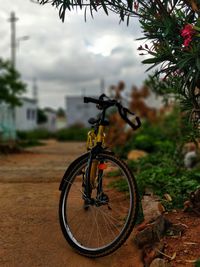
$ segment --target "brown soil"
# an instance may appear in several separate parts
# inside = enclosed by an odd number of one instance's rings
[[[60,143],[50,140],[45,146],[37,147],[19,154],[0,156],[0,233],[0,266],[4,267],[35,267],[39,266],[44,267],[62,267],[60,266],[77,267],[109,266],[116,267],[142,267],[143,265],[140,260],[140,253],[133,245],[131,236],[124,245],[113,254],[104,258],[94,259],[89,259],[81,256],[74,252],[68,245],[61,232],[58,220],[58,205],[60,192],[58,191],[59,183],[66,168],[72,160],[85,151],[84,144],[78,143]]]
[[[59,143],[51,140],[46,143],[46,146],[37,147],[27,150],[22,153],[3,156],[0,156],[0,234],[0,267],[61,267],[65,266],[70,267],[91,267],[95,266],[100,267],[142,267],[140,251],[135,248],[132,241],[132,237],[119,249],[113,254],[103,258],[95,259],[89,259],[81,256],[74,252],[68,245],[61,232],[58,220],[58,205],[60,193],[58,189],[60,181],[66,168],[72,160],[85,151],[85,146],[81,143]],[[166,253],[171,256],[176,252],[176,258],[171,262],[173,267],[191,267],[195,264],[187,261],[193,261],[200,257],[200,218],[192,213],[185,213],[179,211],[166,215],[173,223],[181,223],[187,226],[185,233],[181,236],[177,237],[167,237],[164,239],[167,244]]]
[[[166,251],[165,249],[166,254],[170,255],[171,256],[175,253],[176,253],[176,257],[172,262],[172,267],[192,267],[194,266],[194,262],[199,258],[200,258],[200,217],[195,214],[191,212],[175,211],[177,212],[168,213],[167,218],[175,224],[183,224],[184,227],[185,225],[185,229],[184,233],[180,236],[174,237],[167,236],[164,240],[166,242],[167,246]]]

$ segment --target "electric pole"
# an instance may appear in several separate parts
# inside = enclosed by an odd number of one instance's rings
[[[11,12],[9,20],[11,24],[11,62],[14,68],[15,68],[16,62],[16,22],[18,19],[15,15],[15,13],[13,12]]]
[[[105,80],[102,78],[100,81],[100,93],[103,94],[105,93]]]
[[[33,98],[36,102],[38,105],[38,91],[37,80],[34,76],[33,81]]]

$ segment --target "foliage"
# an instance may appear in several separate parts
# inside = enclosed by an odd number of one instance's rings
[[[141,55],[146,54],[152,56],[149,58],[144,60],[143,63],[151,65],[148,70],[154,67],[160,67],[155,72],[157,86],[156,87],[158,91],[162,90],[163,94],[171,92],[181,97],[183,103],[185,108],[187,107],[193,113],[194,110],[199,109],[199,101],[198,103],[199,91],[195,89],[200,86],[200,56],[199,52],[200,46],[200,34],[199,5],[199,1],[185,1],[181,0],[175,1],[157,0],[159,1],[138,1],[140,6],[139,13],[139,20],[142,27],[144,37],[140,39],[146,39],[149,43],[139,47],[138,49],[142,51]],[[162,73],[164,76],[164,80],[158,80]],[[151,82],[155,85],[155,83],[151,78]]]
[[[52,6],[54,6],[59,9],[59,15],[60,19],[64,22],[65,18],[65,14],[67,10],[70,11],[78,8],[86,10],[85,11],[85,21],[86,19],[86,14],[88,10],[93,18],[93,11],[97,12],[102,9],[108,16],[110,10],[111,12],[117,13],[122,21],[127,17],[127,24],[129,21],[129,17],[135,15],[136,13],[133,9],[134,5],[133,4],[134,0],[124,0],[126,1],[118,0],[88,0],[90,1],[82,0],[34,0],[43,5],[47,3],[51,3]]]
[[[68,128],[59,130],[56,134],[56,139],[60,141],[85,141],[87,138],[88,129],[86,128],[80,127],[79,125],[75,125]]]
[[[165,193],[169,193],[173,200],[172,207],[182,207],[184,202],[188,197],[190,192],[195,190],[199,185],[200,181],[200,177],[199,173],[200,169],[196,169],[188,171],[183,167],[179,168],[176,163],[174,159],[173,155],[166,153],[163,157],[163,153],[158,153],[153,154],[141,159],[136,162],[130,161],[129,166],[133,171],[136,175],[139,188],[141,195],[143,194],[146,188],[152,188],[154,193],[162,198]]]
[[[39,124],[46,123],[48,119],[44,111],[45,110],[43,110],[39,108],[37,111],[37,123]]]
[[[195,264],[195,267],[200,267],[200,259],[198,259]]]
[[[54,134],[49,132],[48,130],[44,129],[35,129],[37,130],[27,131],[18,131],[17,134],[18,139],[23,141],[28,140],[31,144],[31,142],[35,142],[37,140],[41,140],[39,139],[43,140],[48,139],[54,137]]]
[[[57,112],[57,116],[61,117],[65,117],[66,116],[65,111],[64,109],[60,107],[61,108],[58,108]]]
[[[143,123],[143,127],[123,146],[119,147],[116,149],[119,155],[125,157],[130,150],[135,149],[141,149],[150,153],[146,157],[142,158],[137,161],[128,161],[129,166],[137,178],[139,189],[141,196],[144,192],[145,188],[152,188],[153,192],[162,198],[164,193],[168,193],[172,196],[173,200],[170,207],[181,207],[191,191],[195,190],[200,183],[200,171],[199,167],[193,170],[186,170],[183,165],[183,144],[190,141],[194,141],[196,135],[194,131],[191,131],[191,126],[185,119],[185,117],[181,117],[180,110],[176,107],[172,113],[165,117],[164,117],[155,124],[147,122]],[[120,190],[120,182],[114,185]],[[169,208],[169,203],[164,203]]]
[[[196,87],[200,88],[200,26],[200,0],[144,0],[111,0],[61,0],[37,0],[38,3],[43,4],[50,3],[57,8],[59,8],[59,17],[64,21],[66,10],[70,11],[77,7],[85,9],[85,17],[88,8],[93,18],[93,11],[98,11],[101,9],[108,15],[109,10],[118,14],[121,20],[127,19],[128,24],[130,16],[137,16],[143,31],[143,36],[140,38],[149,41],[144,46],[140,46],[141,55],[147,55],[151,56],[143,61],[144,64],[150,65],[149,70],[154,67],[158,67],[154,77],[159,77],[163,74],[165,79],[170,83],[170,89],[175,94],[182,98],[182,102],[185,108],[187,107],[191,113],[191,118],[196,123],[200,118],[200,89],[196,91]],[[166,87],[161,81],[162,90],[166,89],[167,94],[169,90],[169,86]],[[156,88],[160,91],[159,87]]]
[[[146,152],[153,153],[159,152],[166,153],[171,153],[175,152],[180,154],[179,150],[181,150],[184,143],[189,142],[195,142],[196,139],[199,133],[197,129],[195,130],[189,122],[188,117],[181,113],[180,109],[177,105],[172,112],[168,115],[161,116],[159,120],[155,123],[150,122],[148,121],[144,121],[141,128],[122,146],[115,147],[115,151],[122,157],[126,157],[129,150],[136,149],[145,150]]]
[[[12,65],[9,61],[5,61],[1,59],[0,60],[0,102],[4,102],[8,103],[11,107],[16,107],[14,106],[20,105],[20,100],[19,98],[22,93],[25,92],[26,86],[21,80],[20,78],[20,74],[14,69]]]
[[[38,129],[30,131],[18,131],[17,134],[18,138],[20,142],[24,141],[24,146],[28,146],[30,143],[30,146],[37,145],[37,143],[40,144],[38,140],[44,140],[52,138],[56,139],[59,141],[85,141],[87,136],[88,129],[86,128],[80,127],[80,125],[75,125],[68,128],[59,130],[56,132],[49,132],[48,130],[44,129]]]

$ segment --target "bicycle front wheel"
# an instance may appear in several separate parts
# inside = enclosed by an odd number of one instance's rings
[[[95,160],[96,171],[92,178],[91,185],[91,194],[90,201],[86,201],[85,194],[85,175],[87,168],[88,157],[80,161],[71,172],[63,189],[61,193],[59,211],[59,215],[61,228],[64,235],[69,244],[79,253],[85,256],[92,257],[98,257],[107,255],[113,252],[123,244],[130,234],[132,230],[136,220],[138,209],[138,193],[135,179],[126,164],[114,156],[106,152],[98,155]]]

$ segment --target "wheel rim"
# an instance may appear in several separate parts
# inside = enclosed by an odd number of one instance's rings
[[[103,193],[107,195],[109,199],[108,204],[99,206],[93,205],[89,205],[88,209],[84,210],[84,202],[83,198],[84,192],[84,188],[82,188],[82,184],[83,174],[80,175],[80,172],[85,172],[86,163],[78,168],[75,172],[64,193],[62,205],[62,217],[66,232],[68,236],[74,244],[80,248],[92,251],[101,250],[113,245],[123,235],[129,220],[133,211],[133,198],[129,181],[126,175],[126,172],[112,160],[106,158],[105,162],[106,166],[106,170],[103,171],[103,176],[102,180],[103,184]],[[92,191],[92,195],[93,199],[96,199],[97,190],[95,187]],[[98,179],[96,179],[96,185],[98,185]]]

